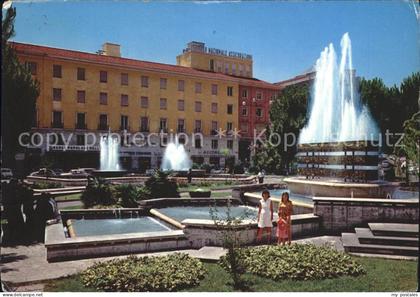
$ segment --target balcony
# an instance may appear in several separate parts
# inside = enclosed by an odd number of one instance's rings
[[[127,130],[127,131],[131,128],[128,126],[120,126],[119,129],[121,131]]]
[[[158,131],[158,133],[168,133],[168,128],[160,128]]]
[[[64,126],[65,125],[61,122],[52,122],[51,125],[52,128],[63,128]]]
[[[200,128],[195,128],[194,131],[194,133],[202,133],[202,129]]]
[[[109,125],[105,124],[99,124],[98,126],[98,130],[105,130],[105,131],[109,130]]]
[[[210,134],[213,136],[218,135],[218,130],[216,129],[212,129]]]
[[[178,127],[177,132],[180,133],[185,133],[186,129],[185,131],[185,128],[181,127]]]
[[[87,128],[87,127],[86,123],[76,123],[75,125],[75,129],[79,129],[86,130]]]
[[[149,127],[140,127],[139,131],[145,133],[149,133],[150,131]]]

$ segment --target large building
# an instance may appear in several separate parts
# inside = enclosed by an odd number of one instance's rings
[[[191,42],[177,58],[178,66],[130,59],[121,57],[120,45],[105,43],[99,52],[91,53],[13,42],[13,46],[21,62],[26,64],[35,79],[40,82],[40,91],[32,134],[37,141],[28,147],[30,166],[37,167],[36,160],[39,155],[50,155],[56,166],[67,169],[74,167],[99,167],[99,136],[110,131],[122,136],[120,151],[120,162],[126,170],[141,171],[160,166],[166,143],[174,139],[174,134],[178,134],[179,141],[183,143],[194,163],[211,163],[217,167],[231,166],[239,160],[239,142],[251,139],[255,128],[263,128],[268,122],[269,100],[280,90],[279,86],[252,78],[252,57],[246,54],[206,48],[203,43]],[[56,138],[47,133],[63,134]],[[250,159],[248,154],[240,159]],[[49,135],[49,142],[39,140],[45,140]],[[142,137],[136,137],[139,131]]]

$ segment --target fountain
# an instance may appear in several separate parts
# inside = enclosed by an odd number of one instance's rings
[[[297,157],[298,161],[298,177],[285,179],[291,191],[297,194],[313,196],[356,197],[385,197],[395,190],[395,184],[378,181],[379,145],[379,130],[367,107],[361,103],[356,79],[352,61],[352,49],[349,34],[345,33],[341,40],[341,55],[339,64],[333,44],[325,48],[316,62],[316,76],[312,91],[312,100],[309,110],[309,119],[307,124],[300,132]]]
[[[102,137],[100,140],[100,170],[103,171],[119,171],[120,169],[119,158],[119,147],[117,139],[112,139],[114,138],[107,136],[109,137]]]
[[[180,144],[177,136],[174,142],[169,142],[165,150],[161,166],[162,170],[167,171],[188,171],[191,167],[192,163],[186,151],[185,150],[184,145]]]
[[[118,139],[111,137],[110,133],[107,134],[109,135],[100,137],[100,170],[93,171],[93,175],[97,176],[106,177],[110,177],[121,176],[126,172],[123,170],[121,170],[119,160],[119,143]]]

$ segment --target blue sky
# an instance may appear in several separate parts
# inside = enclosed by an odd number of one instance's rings
[[[359,75],[368,78],[381,77],[387,85],[399,84],[404,77],[419,69],[418,37],[419,31],[413,4],[401,1],[339,1],[309,2],[300,1],[288,2],[284,1],[212,3],[183,2],[89,1],[13,1],[17,11],[15,27],[16,32],[15,41],[93,52],[99,49],[103,42],[107,41],[121,44],[123,56],[131,58],[176,64],[176,57],[190,40],[204,41],[207,46],[253,54],[254,60],[254,77],[272,82],[283,80],[299,74],[313,65],[323,48],[332,42],[338,52],[340,39],[343,33],[349,32],[353,46],[353,63]]]

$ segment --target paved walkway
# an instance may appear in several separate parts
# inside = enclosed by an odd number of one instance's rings
[[[89,267],[94,263],[109,260],[115,258],[124,258],[125,256],[100,258],[48,263],[46,259],[46,250],[43,244],[38,244],[29,246],[3,247],[1,251],[1,276],[2,280],[10,282],[25,289],[31,288],[35,283],[39,288],[39,282],[63,277],[78,273]],[[208,260],[218,260],[225,252],[221,247],[204,247],[199,250],[188,250],[161,252],[145,254],[140,254],[137,256],[156,255],[164,255],[179,252],[186,253],[193,257]],[[341,241],[341,237],[323,236],[296,240],[295,243],[312,243],[316,245],[320,245],[327,244],[338,250],[344,250]],[[35,285],[34,290],[37,290]]]

